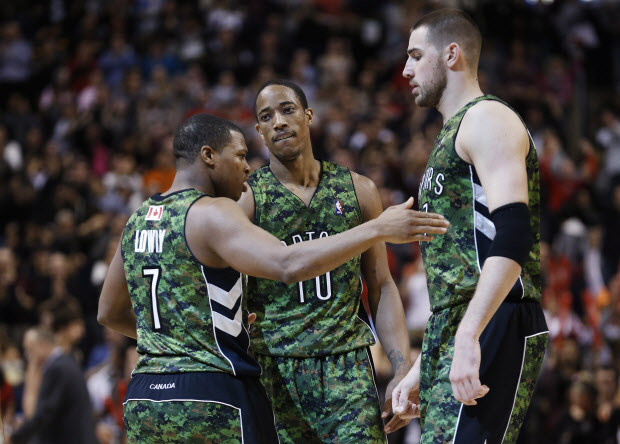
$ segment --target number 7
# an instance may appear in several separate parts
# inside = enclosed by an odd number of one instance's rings
[[[152,308],[153,318],[153,322],[154,330],[160,330],[161,328],[159,313],[159,306],[157,296],[157,289],[161,275],[161,267],[144,267],[142,271],[143,278],[152,277],[151,282],[150,289]]]

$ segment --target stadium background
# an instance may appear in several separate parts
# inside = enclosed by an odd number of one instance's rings
[[[145,197],[167,188],[173,176],[172,135],[176,124],[194,112],[209,112],[235,121],[245,130],[252,168],[266,163],[267,152],[254,128],[253,101],[258,86],[272,77],[288,77],[302,86],[315,113],[312,134],[316,156],[341,163],[375,180],[385,207],[414,196],[441,120],[437,112],[415,107],[406,81],[401,77],[409,28],[422,14],[440,6],[460,6],[472,14],[480,26],[484,38],[480,69],[481,88],[511,103],[523,116],[536,143],[541,168],[543,203],[541,264],[544,272],[543,302],[552,341],[520,443],[617,442],[620,413],[618,374],[620,362],[620,55],[620,2],[613,0],[392,1],[356,0],[199,0],[195,1],[147,0],[19,0],[0,4],[0,354],[1,412],[7,432],[23,417],[23,394],[30,373],[20,344],[26,327],[50,322],[46,307],[53,301],[75,301],[83,312],[84,335],[76,353],[83,366],[97,418],[97,433],[102,443],[123,442],[121,400],[135,356],[134,344],[96,324],[96,309],[100,288],[126,218]],[[418,248],[414,246],[389,246],[390,267],[401,289],[412,340],[412,353],[417,353],[428,307]],[[414,422],[405,431],[390,436],[390,442],[418,443],[420,427]],[[382,387],[389,378],[389,364],[379,350],[373,350]]]

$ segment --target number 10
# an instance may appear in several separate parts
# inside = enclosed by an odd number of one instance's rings
[[[332,291],[331,286],[331,275],[329,271],[325,274],[320,276],[315,277],[314,281],[315,283],[315,291],[318,299],[323,300],[329,300],[331,296]],[[305,303],[304,282],[298,282],[298,288],[300,303]],[[325,279],[326,295],[324,296],[322,295],[321,288],[321,279]]]

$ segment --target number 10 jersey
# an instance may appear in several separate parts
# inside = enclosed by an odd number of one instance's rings
[[[362,291],[360,256],[325,274],[309,280],[288,285],[278,281],[249,277],[247,302],[249,311],[257,313],[257,319],[251,328],[252,350],[260,354],[295,357],[313,357],[342,353],[373,344],[375,340],[360,298]],[[254,195],[255,207],[254,223],[275,236],[287,245],[335,235],[361,224],[362,218],[351,175],[348,169],[330,162],[321,162],[321,176],[315,192],[308,206],[297,196],[280,183],[267,165],[252,173],[248,181]]]
[[[200,263],[190,250],[185,237],[185,224],[187,213],[192,205],[206,195],[193,188],[164,195],[157,194],[146,200],[129,219],[123,232],[121,250],[131,302],[137,319],[137,349],[139,357],[135,373],[226,372],[235,375],[260,375],[260,365],[248,354],[249,338],[245,323],[247,319],[242,309],[244,288],[242,274],[231,268],[210,268]]]

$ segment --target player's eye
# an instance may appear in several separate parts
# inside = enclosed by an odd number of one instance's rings
[[[292,113],[293,111],[293,107],[286,107],[285,109],[284,107],[284,112],[288,114]]]
[[[270,116],[270,115],[265,113],[260,116],[260,120],[264,122],[269,120]]]

